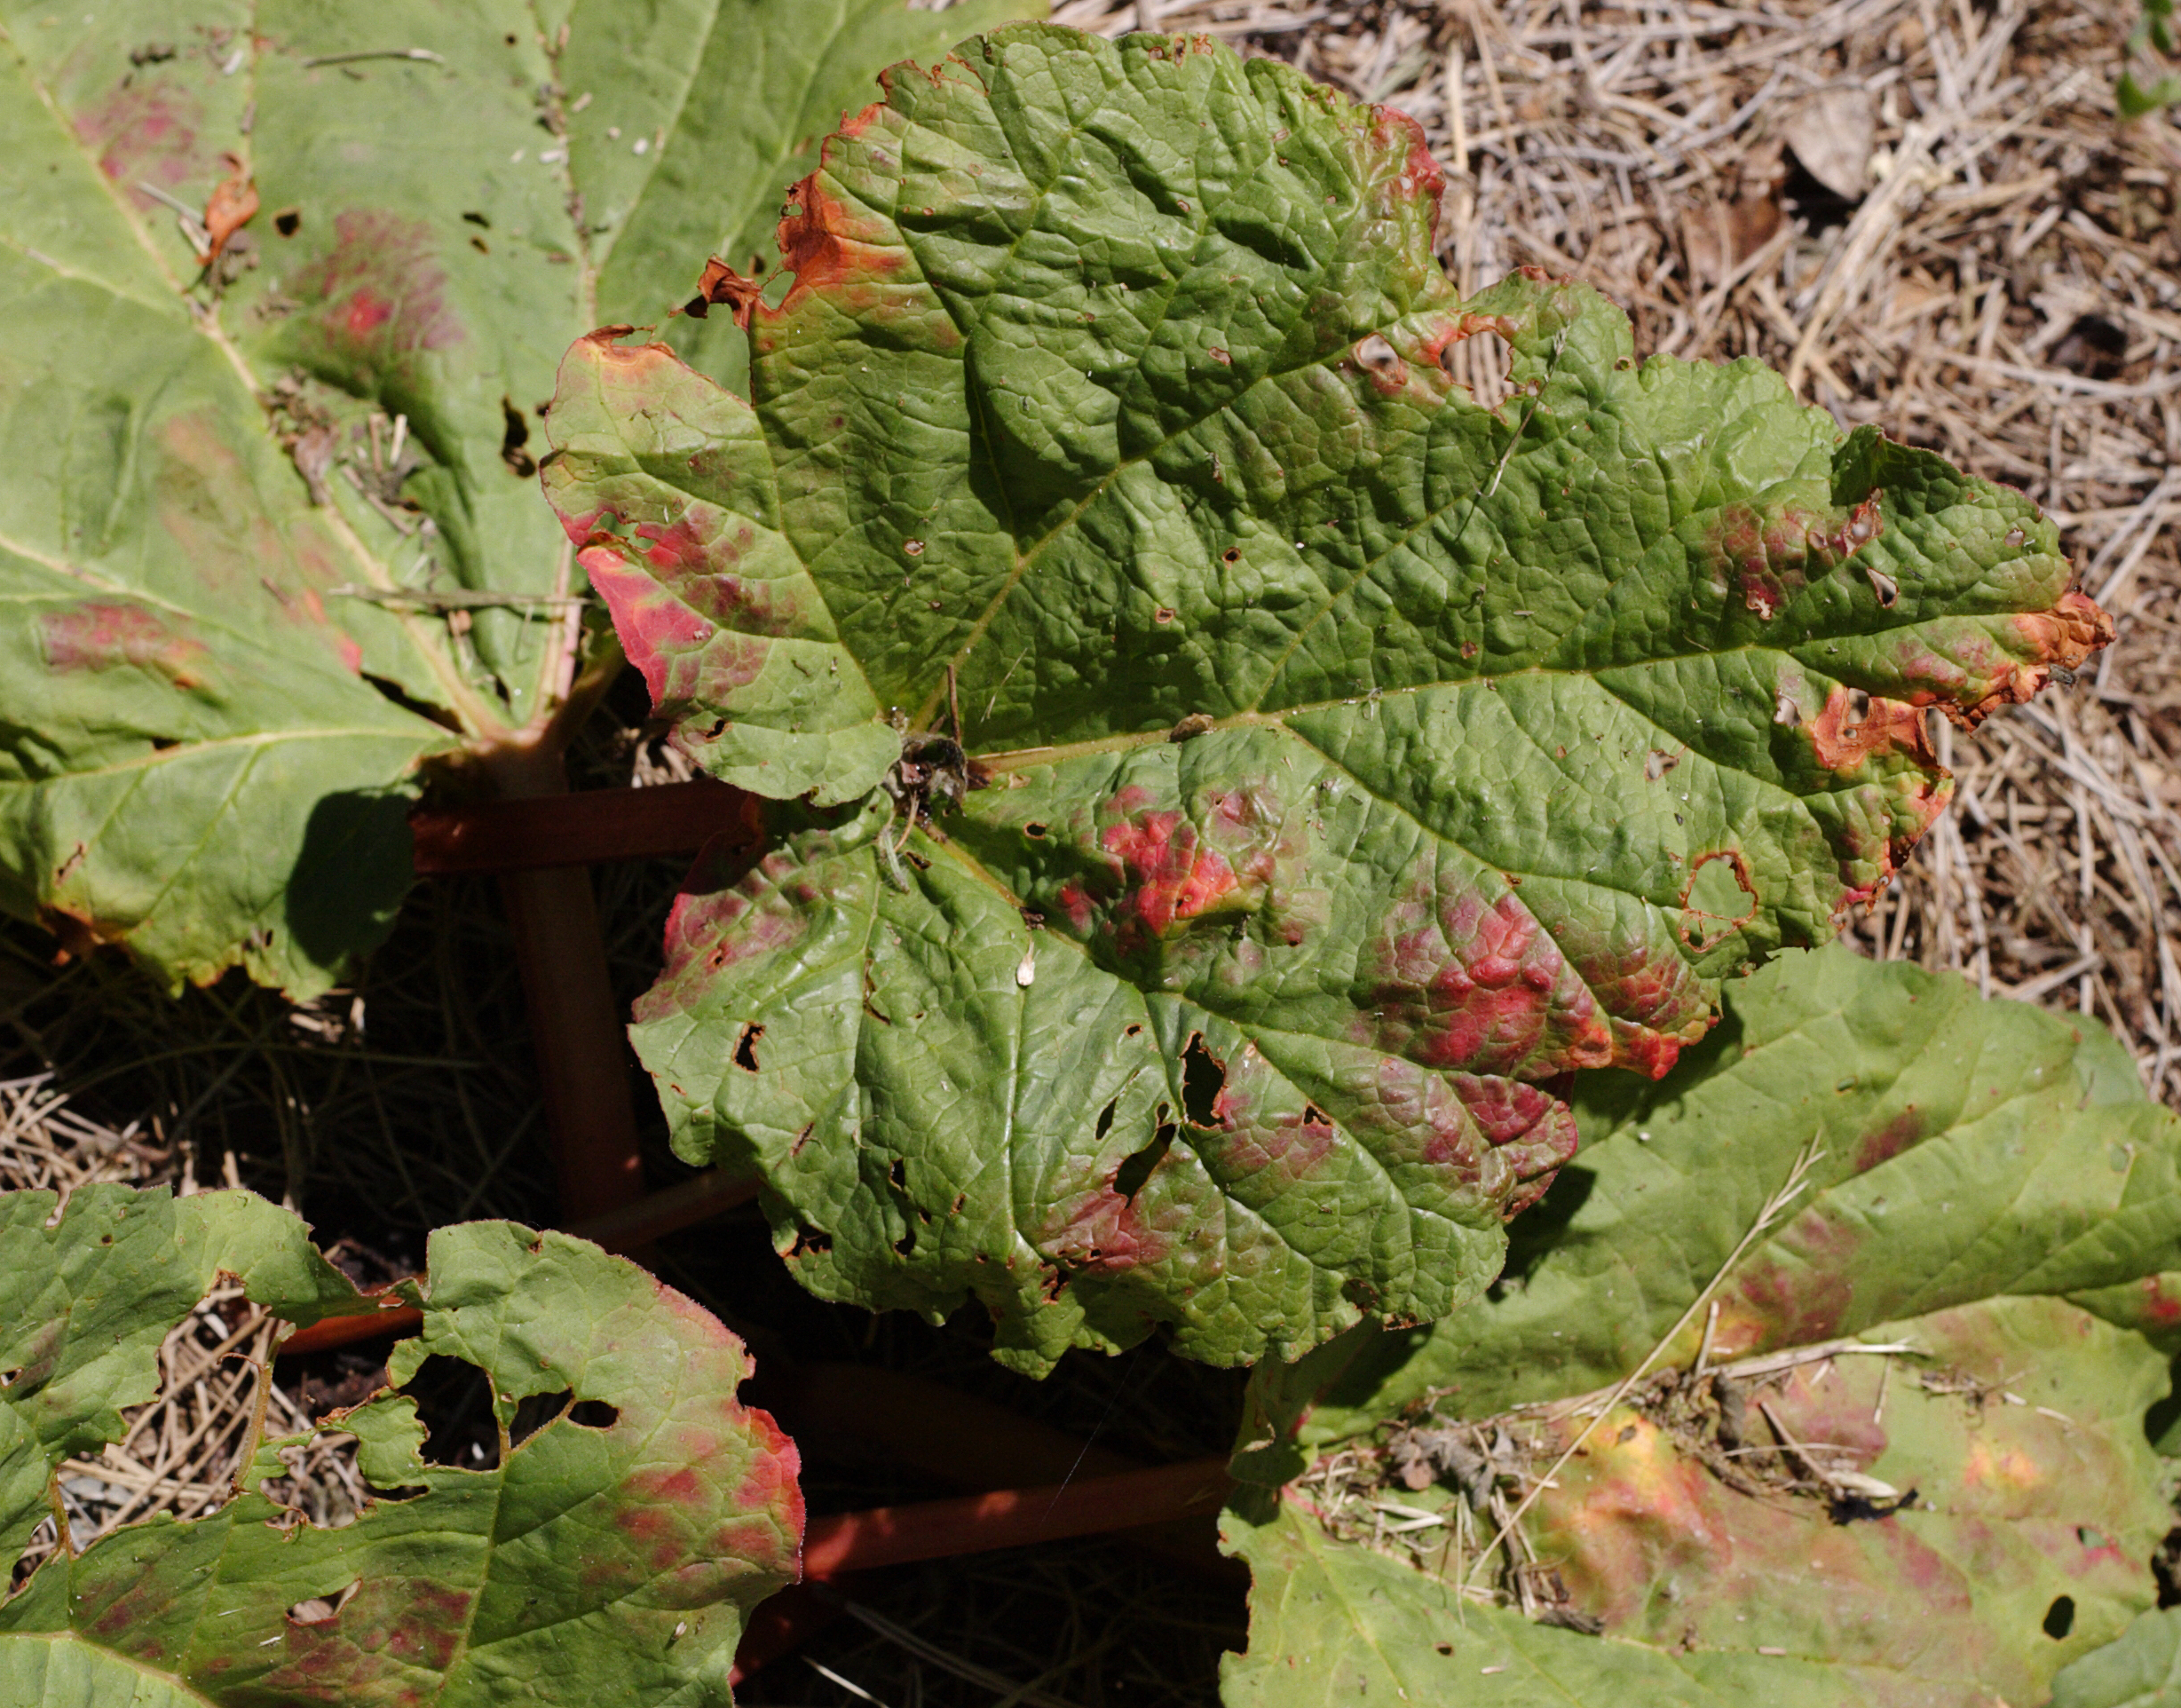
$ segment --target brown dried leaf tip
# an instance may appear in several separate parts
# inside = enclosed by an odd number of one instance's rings
[[[696,295],[680,311],[695,319],[707,318],[710,304],[730,304],[736,326],[747,331],[750,326],[752,315],[762,297],[763,286],[757,279],[742,276],[725,262],[715,257],[707,258]]]
[[[196,257],[201,266],[209,266],[217,261],[233,236],[256,215],[260,206],[258,194],[248,169],[233,154],[222,156],[231,174],[213,189],[207,202],[203,221],[207,241],[205,249]]]

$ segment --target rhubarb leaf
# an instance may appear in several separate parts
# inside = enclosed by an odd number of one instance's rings
[[[379,1495],[345,1528],[321,1530],[266,1492],[301,1437],[258,1443],[228,1504],[206,1518],[137,1522],[46,1559],[0,1609],[0,1678],[20,1684],[6,1698],[229,1704],[403,1701],[441,1707],[501,1702],[722,1704],[744,1613],[797,1572],[802,1522],[795,1451],[769,1419],[734,1397],[750,1366],[739,1340],[707,1313],[630,1263],[569,1237],[486,1222],[439,1230],[430,1238],[428,1277],[404,1289],[423,1313],[422,1333],[395,1348],[390,1374],[402,1385],[432,1356],[474,1363],[488,1376],[504,1443],[524,1400],[565,1396],[487,1469],[428,1462],[414,1400],[389,1391],[325,1422],[358,1437],[358,1469]],[[8,1546],[22,1546],[65,1456],[122,1436],[118,1409],[154,1396],[156,1346],[219,1272],[235,1274],[258,1301],[291,1320],[375,1307],[312,1252],[296,1217],[240,1192],[184,1199],[98,1186],[79,1190],[51,1230],[52,1193],[0,1198],[0,1275],[39,1277],[9,1317],[24,1343],[0,1355],[20,1372],[4,1392]],[[36,1513],[16,1497],[34,1476]]]
[[[0,1634],[0,1696],[18,1708],[209,1708],[209,1700],[167,1678],[67,1636],[34,1637]]]
[[[410,879],[406,817],[422,762],[520,746],[552,715],[584,643],[572,597],[586,591],[532,482],[558,351],[602,319],[656,320],[691,294],[707,244],[735,240],[786,180],[802,139],[822,132],[882,65],[1021,10],[989,0],[943,15],[875,0],[755,0],[665,12],[599,4],[342,7],[304,0],[123,0],[92,12],[0,8],[0,141],[11,163],[0,215],[0,595],[16,615],[0,628],[0,690],[14,708],[0,742],[0,907],[53,925],[71,948],[118,941],[177,984],[237,965],[300,996],[325,989],[350,955],[381,938]]]
[[[1435,1318],[1474,1295],[1498,1269],[1502,1223],[1572,1151],[1574,1125],[1540,1081],[1608,1063],[1662,1071],[1710,1025],[1719,980],[1783,945],[1818,942],[1883,885],[1948,795],[1919,708],[1975,720],[2110,637],[2032,504],[1867,430],[1847,436],[1755,363],[1634,362],[1627,320],[1588,289],[1526,273],[1460,304],[1432,255],[1441,182],[1415,124],[1197,37],[1102,39],[1023,26],[886,79],[887,99],[831,138],[780,227],[794,283],[774,307],[745,300],[755,350],[746,399],[652,345],[587,339],[563,363],[546,484],[683,750],[720,776],[784,803],[774,852],[754,872],[701,866],[668,929],[668,966],[635,1032],[690,1156],[761,1169],[781,1248],[821,1294],[941,1313],[973,1295],[995,1314],[1002,1356],[1036,1370],[1071,1343],[1121,1346],[1166,1320],[1191,1355],[1225,1362],[1297,1353],[1360,1317]],[[1441,358],[1471,336],[1506,341],[1514,391],[1490,408],[1451,383]]]
[[[2115,1641],[2073,1663],[2054,1679],[2051,1708],[2173,1708],[2181,1702],[2181,1610],[2164,1609],[2143,1614]]]
[[[2018,1004],[1980,1000],[1961,979],[1831,952],[1784,959],[1728,992],[1722,1025],[1661,1082],[1592,1074],[1576,1102],[1586,1143],[1519,1239],[1496,1295],[1453,1324],[1403,1334],[1361,1329],[1292,1366],[1260,1368],[1237,1474],[1254,1485],[1229,1514],[1229,1539],[1256,1572],[1250,1653],[1228,1673],[1229,1703],[1331,1701],[1402,1687],[1417,1701],[1459,1688],[1465,1701],[1656,1704],[1755,1699],[1798,1704],[2043,1701],[2058,1669],[2114,1640],[2157,1598],[2149,1558],[2174,1522],[2146,1417],[2170,1389],[2169,1347],[2138,1326],[2181,1233],[2181,1120],[2144,1098],[2132,1065],[2105,1032]],[[1678,1334],[1666,1338],[1811,1147],[1807,1184]],[[1481,1548],[1549,1470],[1523,1525],[1522,1582]],[[1663,1353],[1624,1398],[1607,1404],[1662,1339]],[[1456,1613],[1454,1583],[1466,1578],[1482,1596]],[[1440,1520],[1385,1533],[1411,1512]]]

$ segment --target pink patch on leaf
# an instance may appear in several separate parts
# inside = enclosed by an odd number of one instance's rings
[[[1881,1127],[1865,1135],[1858,1148],[1855,1165],[1858,1173],[1866,1172],[1893,1158],[1918,1142],[1924,1135],[1924,1123],[1912,1104]]]
[[[1175,923],[1198,917],[1237,887],[1236,875],[1223,857],[1200,845],[1196,828],[1177,811],[1142,811],[1131,820],[1108,827],[1101,840],[1105,850],[1123,862],[1127,889],[1120,906],[1122,917],[1115,936],[1125,951],[1168,934]]]
[[[42,614],[37,622],[47,668],[57,673],[130,668],[154,671],[182,690],[194,690],[205,685],[201,666],[209,654],[205,645],[174,628],[168,618],[140,605],[94,601]]]
[[[150,210],[162,205],[138,186],[146,181],[169,191],[178,190],[191,179],[212,175],[214,154],[200,146],[201,106],[193,91],[173,82],[146,81],[118,88],[79,115],[75,123],[75,133],[107,179],[126,188],[138,205]]]
[[[464,340],[464,329],[446,302],[447,278],[436,259],[436,245],[431,228],[423,222],[385,210],[353,210],[336,215],[334,249],[297,273],[289,289],[299,300],[321,304],[314,321],[339,360],[390,372],[406,371],[421,356],[452,347]]]
[[[717,705],[732,691],[755,680],[770,650],[765,640],[729,630],[692,606],[678,589],[666,587],[646,571],[629,565],[617,548],[593,545],[578,556],[595,589],[605,600],[628,655],[644,675],[655,705],[665,716],[692,705]]]
[[[1371,1010],[1377,1016],[1374,1042],[1428,1066],[1535,1078],[1576,1067],[1606,1065],[1613,1057],[1613,1037],[1592,995],[1567,966],[1564,957],[1517,895],[1503,889],[1496,897],[1476,880],[1442,882],[1426,871],[1387,915],[1374,952]]]

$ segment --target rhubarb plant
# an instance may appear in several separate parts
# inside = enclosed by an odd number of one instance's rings
[[[0,200],[0,688],[12,709],[0,741],[0,907],[50,923],[71,947],[119,942],[177,985],[240,963],[253,977],[311,996],[383,935],[410,879],[406,814],[426,764],[474,772],[468,787],[550,788],[554,746],[619,656],[581,621],[582,581],[532,483],[559,351],[603,319],[656,320],[689,295],[688,254],[767,255],[780,190],[882,65],[1024,12],[1023,0],[974,0],[943,15],[885,0],[743,0],[663,13],[605,3],[323,5],[302,0],[122,0],[91,10],[0,6],[0,141],[9,162]],[[738,335],[723,319],[684,346],[725,375],[739,371]]]
[[[1293,1364],[1259,1369],[1227,1536],[1253,1570],[1251,1645],[1225,1679],[1229,1708],[1374,1698],[1628,1707],[1733,1699],[1790,1704],[2150,1702],[2119,1685],[2166,1677],[2175,1647],[2148,1562],[2170,1528],[2171,1366],[2181,1315],[2181,1119],[2145,1100],[2133,1064],[2106,1032],[2009,1002],[1980,1000],[1959,977],[1866,962],[1838,950],[1779,961],[1728,993],[1723,1024],[1656,1084],[1621,1072],[1584,1076],[1575,1104],[1584,1143],[1545,1215],[1524,1224],[1494,1296],[1434,1331],[1357,1330]],[[1742,1240],[1790,1179],[1801,1185],[1754,1241]]]
[[[57,1218],[51,1192],[0,1194],[0,1552],[13,1562],[42,1519],[59,1521],[60,1544],[0,1606],[0,1692],[10,1704],[131,1703],[152,1708],[326,1703],[723,1704],[744,1613],[797,1572],[803,1521],[795,1451],[766,1417],[735,1398],[750,1365],[739,1340],[708,1314],[628,1262],[576,1238],[490,1222],[445,1228],[431,1236],[427,1277],[400,1290],[424,1321],[390,1360],[396,1390],[431,1356],[470,1362],[488,1376],[502,1445],[496,1466],[467,1469],[427,1460],[415,1401],[389,1390],[320,1424],[356,1437],[358,1469],[376,1497],[348,1526],[320,1530],[270,1491],[301,1438],[251,1441],[228,1503],[204,1518],[154,1517],[74,1546],[58,1482],[63,1460],[123,1439],[123,1411],[156,1396],[159,1344],[223,1274],[269,1311],[295,1324],[377,1309],[317,1253],[294,1215],[241,1191],[190,1197],[95,1185],[79,1190]],[[552,1396],[541,1427],[513,1439],[518,1406]]]
[[[1361,1320],[1427,1322],[1476,1299],[1500,1269],[1506,1218],[1543,1192],[1578,1138],[1561,1076],[1609,1066],[1662,1075],[1713,1026],[1721,983],[1783,948],[1821,943],[1881,888],[1949,796],[1926,711],[1972,725],[2111,638],[2034,504],[1867,429],[1846,434],[1758,364],[1637,360],[1627,320],[1590,289],[1528,272],[1461,301],[1434,258],[1442,180],[1415,123],[1200,37],[1101,38],[1023,25],[885,78],[885,97],[832,136],[779,225],[785,295],[715,262],[701,282],[752,337],[744,390],[611,327],[570,350],[549,415],[545,486],[683,751],[705,769],[778,803],[763,858],[700,860],[668,923],[666,969],[633,1030],[688,1158],[757,1171],[780,1250],[820,1295],[940,1315],[973,1297],[992,1312],[1002,1359],[1040,1372],[1071,1346],[1125,1347],[1164,1322],[1184,1353],[1222,1363],[1292,1357]],[[1449,376],[1446,352],[1475,336],[1505,343],[1508,395],[1475,398]]]

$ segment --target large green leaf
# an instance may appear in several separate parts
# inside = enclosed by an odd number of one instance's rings
[[[1780,945],[1819,941],[1885,882],[1948,795],[1916,707],[1971,719],[2035,689],[2109,634],[2028,502],[1796,403],[1761,367],[1633,360],[1627,320],[1589,289],[1527,273],[1460,304],[1432,256],[1441,183],[1414,124],[1205,41],[1023,27],[887,82],[888,99],[833,138],[781,228],[794,286],[754,318],[747,401],[652,346],[585,340],[563,365],[547,484],[683,748],[720,775],[780,800],[807,795],[756,872],[703,868],[669,927],[668,969],[636,1029],[687,1153],[761,1168],[782,1247],[821,1293],[939,1313],[973,1294],[996,1314],[1002,1356],[1038,1369],[1071,1342],[1122,1345],[1161,1319],[1200,1357],[1290,1356],[1363,1315],[1431,1319],[1474,1295],[1498,1269],[1502,1217],[1537,1192],[1575,1142],[1569,1115],[1537,1082],[1609,1062],[1662,1071],[1709,1025],[1718,980]],[[1472,335],[1509,341],[1515,392],[1489,409],[1450,381],[1440,358]]]
[[[2074,1663],[2055,1678],[2051,1708],[2173,1708],[2181,1704],[2181,1609],[2169,1609],[2144,1614],[2114,1642]]]
[[[2058,1668],[2116,1639],[2156,1599],[2149,1557],[2174,1521],[2145,1415],[2169,1390],[2169,1349],[2138,1329],[2135,1301],[2181,1242],[2181,1120],[2144,1100],[2131,1064],[2107,1035],[2014,1003],[1980,1001],[1962,980],[1831,952],[1783,959],[1729,993],[1724,1024],[1661,1082],[1585,1075],[1584,1149],[1524,1234],[1493,1300],[1429,1332],[1356,1332],[1292,1365],[1260,1368],[1238,1473],[1256,1484],[1230,1514],[1229,1538],[1256,1572],[1251,1649],[1229,1674],[1230,1703],[1317,1703],[1398,1685],[1483,1704],[1844,1704],[2042,1702]],[[1497,1481],[1504,1512],[1581,1440],[1521,1521],[1529,1546],[1557,1577],[1531,1579],[1544,1612],[1603,1625],[1603,1637],[1532,1619],[1497,1600],[1503,1561],[1475,1570],[1496,1520],[1480,1514],[1458,1565],[1444,1522],[1410,1530],[1419,1548],[1372,1544],[1387,1501],[1457,1523],[1462,1467],[1479,1495]],[[1666,1344],[1658,1374],[1606,1404],[1679,1320],[1812,1144],[1822,1151],[1790,1210],[1728,1272],[1708,1310]],[[1832,1469],[1916,1497],[1899,1511],[1853,1480],[1828,1490],[1800,1459],[1775,1453],[1774,1421]],[[1709,1320],[1709,1359],[1731,1382],[1688,1377]],[[1496,1598],[1457,1610],[1453,1580],[1466,1578]],[[1853,1350],[1908,1342],[1909,1357]]]
[[[0,1678],[12,1702],[260,1704],[280,1702],[721,1704],[745,1612],[797,1571],[802,1519],[795,1451],[768,1419],[734,1397],[750,1366],[739,1341],[713,1317],[631,1264],[570,1237],[484,1222],[433,1233],[426,1281],[407,1290],[423,1312],[423,1332],[396,1348],[391,1379],[404,1384],[429,1356],[467,1360],[487,1374],[504,1444],[498,1466],[473,1470],[426,1462],[414,1401],[390,1392],[327,1421],[359,1438],[358,1468],[380,1495],[347,1527],[321,1530],[264,1492],[295,1440],[258,1443],[228,1505],[201,1520],[153,1519],[50,1557],[0,1609]],[[41,1277],[9,1305],[17,1340],[0,1357],[16,1374],[0,1398],[7,1430],[5,1546],[12,1558],[49,1506],[46,1489],[63,1455],[121,1437],[120,1407],[154,1397],[155,1347],[217,1272],[235,1274],[260,1303],[293,1320],[373,1307],[315,1254],[294,1216],[240,1192],[186,1199],[98,1186],[79,1191],[51,1230],[52,1193],[0,1197],[0,1276]],[[523,1400],[565,1394],[568,1400],[534,1433],[506,1446]]]
[[[691,293],[707,246],[730,238],[741,254],[807,146],[888,60],[1022,12],[1022,0],[977,0],[952,12],[905,12],[897,0],[749,0],[642,9],[600,0],[540,8],[507,0],[347,6],[314,0],[123,0],[89,11],[0,5],[0,689],[12,707],[0,743],[0,906],[44,916],[74,940],[119,940],[178,983],[240,962],[255,977],[309,994],[383,932],[409,879],[405,811],[423,758],[533,742],[566,690],[580,643],[568,550],[528,478],[558,352],[602,319],[656,320]],[[262,210],[208,271],[174,215],[252,182]],[[731,368],[737,352],[715,332],[710,353]]]
[[[207,1708],[209,1700],[160,1673],[67,1636],[22,1636],[0,1633],[0,1691],[16,1708]]]

